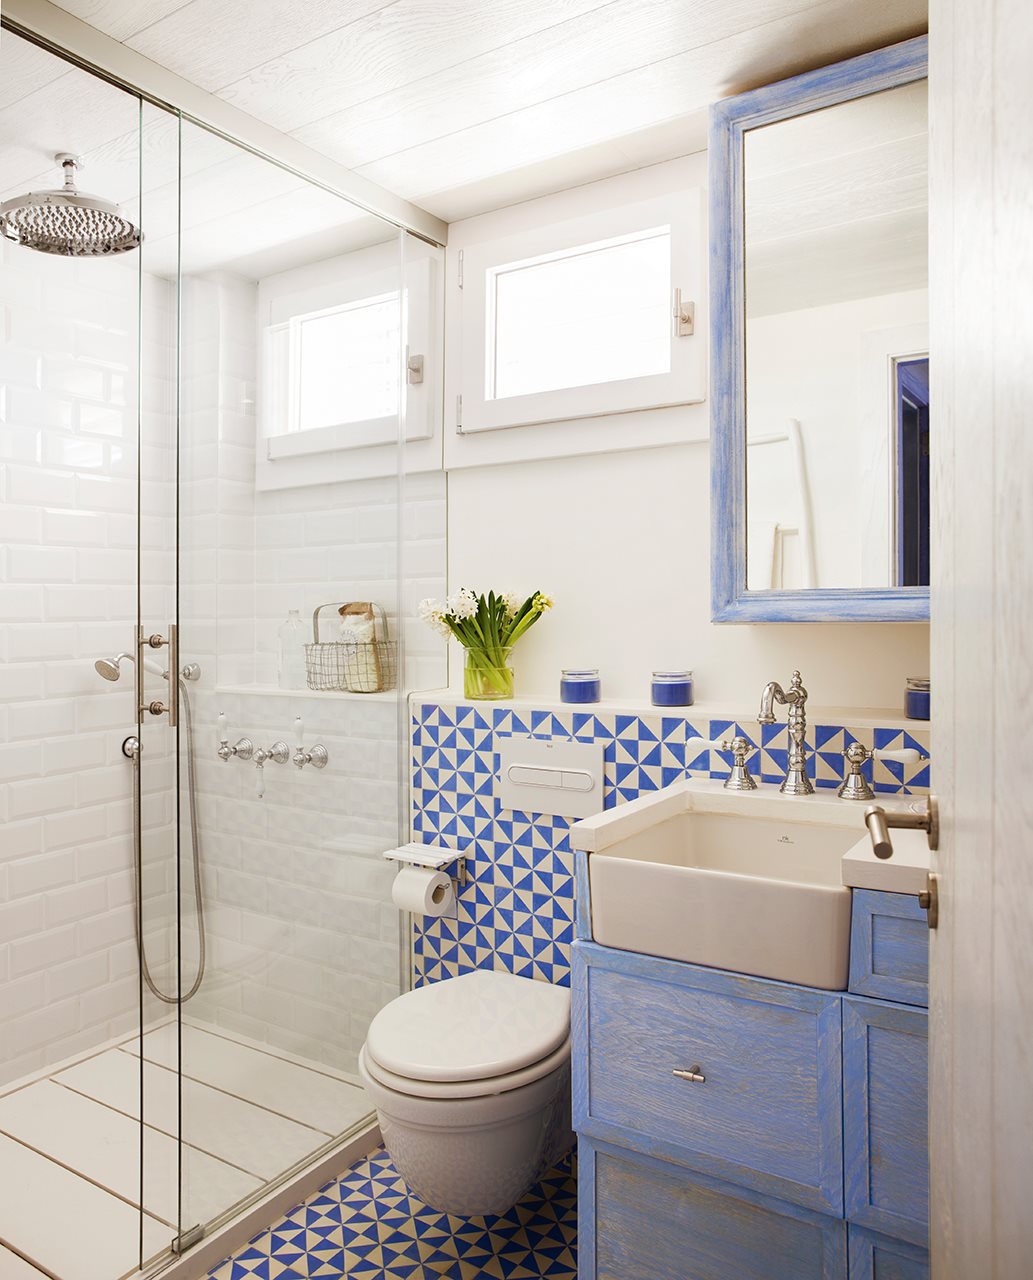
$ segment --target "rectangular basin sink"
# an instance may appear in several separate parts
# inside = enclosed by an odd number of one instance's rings
[[[841,858],[864,834],[862,809],[818,796],[795,799],[772,793],[732,794],[706,783],[684,782],[581,822],[572,829],[572,844],[588,853],[592,937],[601,945],[829,990],[846,989],[848,975],[851,893],[842,883]]]

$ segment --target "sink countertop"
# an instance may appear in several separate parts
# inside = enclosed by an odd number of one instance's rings
[[[689,778],[579,821],[571,829],[570,840],[572,848],[598,854],[609,847],[636,835],[662,821],[686,812],[702,812],[750,818],[784,820],[798,823],[857,828],[859,841],[863,838],[870,846],[864,824],[865,803],[838,799],[833,789],[822,789],[809,796],[797,797],[783,795],[775,784],[760,784],[753,792],[732,792],[725,790],[720,780],[698,780]],[[890,812],[924,808],[924,796],[877,796],[873,802]],[[901,835],[914,833],[894,832],[894,841]]]
[[[870,838],[866,835],[842,857],[842,881],[845,886],[852,888],[909,894],[917,894],[927,889],[930,866],[930,853],[926,833],[922,831],[892,829],[893,857],[886,860],[876,858]]]

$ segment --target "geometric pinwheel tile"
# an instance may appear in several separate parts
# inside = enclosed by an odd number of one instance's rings
[[[747,759],[755,779],[777,785],[785,776],[790,738],[785,720],[768,726],[656,710],[642,714],[471,704],[418,703],[413,708],[411,748],[412,827],[416,839],[428,843],[438,840],[467,854],[469,881],[459,892],[454,916],[440,919],[413,918],[414,976],[417,986],[480,968],[501,970],[568,986],[575,900],[575,882],[567,818],[502,809],[497,796],[501,736],[602,743],[604,756],[603,807],[611,808],[688,776],[724,779],[732,762],[729,753],[693,745],[742,735],[754,746]],[[870,747],[912,747],[928,755],[928,730],[856,729],[841,725],[810,725],[806,741],[808,772],[819,788],[838,788],[846,773],[843,751],[855,739]],[[868,761],[862,770],[878,793],[908,794],[929,790],[929,764],[924,759],[915,765]]]
[[[411,1193],[382,1147],[324,1187],[209,1273],[210,1280],[425,1280],[478,1280],[489,1276],[504,1280],[576,1280],[576,1189],[572,1155],[568,1155],[505,1214],[463,1218],[433,1210]]]

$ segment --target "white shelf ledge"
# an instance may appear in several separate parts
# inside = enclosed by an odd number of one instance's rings
[[[587,704],[564,703],[553,695],[523,695],[510,699],[481,701],[466,698],[459,689],[442,689],[426,692],[414,692],[409,695],[410,704],[477,705],[486,710],[493,708],[521,711],[540,710],[552,713],[585,713],[594,715],[627,714],[645,717],[668,716],[692,721],[716,719],[733,720],[745,727],[757,723],[757,705],[744,706],[712,702],[697,702],[687,707],[658,707],[644,700],[605,700]],[[907,719],[898,708],[871,708],[824,707],[807,705],[807,725],[831,725],[859,729],[892,729],[918,735],[930,732],[930,721]],[[783,714],[775,717],[784,722],[784,708],[780,708]]]
[[[215,690],[217,694],[260,696],[300,699],[316,699],[328,701],[382,702],[396,702],[401,696],[397,689],[380,692],[363,693],[342,691],[299,689],[283,689],[278,686],[257,685],[218,685]]]

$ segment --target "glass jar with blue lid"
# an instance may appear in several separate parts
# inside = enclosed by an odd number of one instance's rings
[[[561,673],[560,690],[561,701],[565,703],[577,704],[598,703],[601,696],[601,683],[599,669],[563,669]]]
[[[691,670],[653,671],[651,685],[651,699],[653,705],[665,707],[688,706],[693,705],[693,674]]]
[[[908,677],[906,681],[905,702],[905,714],[907,718],[922,720],[930,720],[931,691],[929,678]]]

